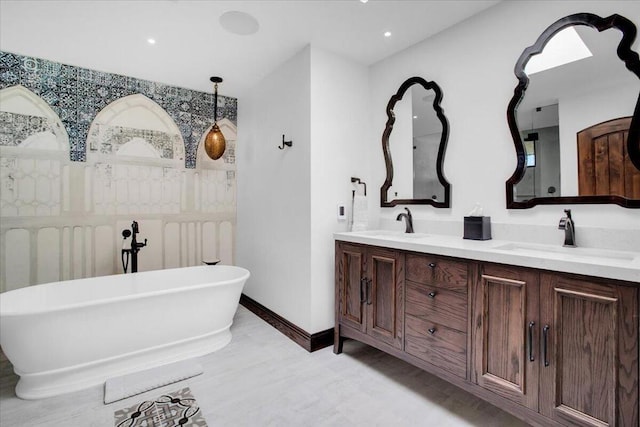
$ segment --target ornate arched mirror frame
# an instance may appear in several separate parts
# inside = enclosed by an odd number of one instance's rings
[[[418,204],[431,205],[437,208],[450,208],[450,185],[444,176],[443,169],[444,155],[448,139],[449,129],[448,122],[440,105],[442,98],[442,91],[438,85],[432,81],[427,81],[420,77],[411,77],[402,84],[396,93],[390,99],[386,108],[387,120],[384,132],[382,138],[382,145],[386,168],[386,179],[380,190],[381,207],[393,207],[397,205],[408,204]],[[444,196],[442,201],[434,200],[429,198],[421,199],[395,199],[388,201],[388,190],[392,185],[394,173],[389,143],[389,139],[396,119],[394,112],[394,108],[397,102],[401,100],[407,91],[415,84],[419,84],[426,90],[434,90],[435,96],[432,105],[442,126],[442,133],[439,145],[436,163],[436,171],[439,183],[442,185]]]
[[[525,174],[525,151],[516,120],[516,110],[523,98],[529,83],[529,79],[525,72],[525,66],[532,56],[541,53],[549,40],[557,33],[567,27],[577,25],[584,25],[589,26],[601,32],[611,28],[618,29],[622,34],[622,38],[617,48],[617,55],[624,63],[627,69],[640,79],[640,60],[638,54],[631,50],[637,31],[635,25],[625,17],[615,14],[605,18],[589,13],[578,13],[560,19],[547,28],[539,37],[533,45],[526,48],[516,63],[514,71],[518,81],[514,94],[508,106],[507,113],[508,123],[515,146],[517,157],[517,166],[515,171],[506,183],[506,204],[508,209],[524,209],[539,205],[572,204],[615,204],[628,208],[640,208],[640,199],[629,199],[615,195],[576,196],[556,197],[535,197],[525,201],[514,201],[514,186],[521,181]],[[627,140],[627,149],[630,159],[634,166],[640,170],[640,93],[629,128]]]

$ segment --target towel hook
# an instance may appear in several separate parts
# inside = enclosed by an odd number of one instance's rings
[[[285,136],[283,133],[282,138],[282,146],[278,146],[279,149],[281,150],[285,148],[285,146],[292,147],[292,141],[285,141]]]

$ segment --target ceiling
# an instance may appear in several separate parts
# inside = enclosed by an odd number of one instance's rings
[[[370,0],[365,4],[359,0],[253,1],[161,0],[154,1],[84,0],[0,0],[0,50],[48,59],[72,65],[135,77],[202,91],[213,92],[209,77],[215,75],[224,77],[219,93],[240,98],[274,69],[308,44],[331,51],[366,65],[371,65],[496,4],[496,0]],[[227,11],[249,12],[258,22],[260,27],[257,33],[250,35],[233,35],[222,28],[218,18]],[[154,38],[157,44],[149,45],[147,38]],[[389,38],[382,34],[387,31],[393,33]]]

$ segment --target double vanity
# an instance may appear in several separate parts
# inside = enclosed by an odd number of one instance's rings
[[[640,298],[640,253],[521,243],[494,240],[482,241],[464,240],[459,237],[378,230],[335,234],[336,321],[334,352],[341,353],[344,339],[351,338],[373,346],[438,376],[535,425],[608,426],[638,426]]]
[[[459,237],[413,233],[409,209],[396,218],[407,220],[407,233],[380,230],[335,234],[335,353],[341,353],[345,337],[366,343],[436,375],[537,426],[639,426],[640,368],[640,253],[492,240],[464,240]],[[631,48],[638,30],[628,18],[615,14],[604,18],[590,13],[579,13],[556,20],[521,54],[514,69],[518,82],[506,112],[517,159],[515,172],[505,183],[506,209],[527,209],[542,205],[615,204],[625,208],[640,208],[640,102],[637,97],[640,59]],[[437,83],[415,76],[404,81],[386,105],[387,121],[381,140],[387,175],[380,192],[380,208],[419,204],[451,209],[451,187],[443,172],[450,125],[442,107],[443,91]],[[584,41],[594,53],[590,59],[534,69],[535,60],[552,56],[552,40],[562,35]],[[575,245],[572,220],[569,209],[560,223],[568,246]],[[468,238],[490,238],[489,217],[476,222],[482,232]],[[610,87],[618,87],[629,99],[612,94]]]

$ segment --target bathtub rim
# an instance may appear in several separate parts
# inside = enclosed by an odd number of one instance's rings
[[[27,316],[32,315],[53,313],[75,309],[108,304],[119,301],[126,301],[181,292],[186,292],[214,286],[223,286],[241,281],[246,283],[250,276],[250,271],[242,267],[229,265],[210,265],[199,266],[180,267],[169,269],[152,270],[143,272],[131,273],[130,274],[140,275],[145,273],[193,268],[213,269],[221,267],[230,268],[243,271],[239,277],[227,280],[219,281],[213,281],[200,284],[162,290],[94,300],[82,303],[71,304],[48,309],[13,311],[2,311],[0,308],[0,318]],[[0,298],[7,294],[16,291],[21,291],[40,286],[52,286],[60,283],[71,282],[78,280],[89,280],[96,278],[121,277],[126,275],[124,274],[108,275],[58,281],[29,286],[1,293]]]

